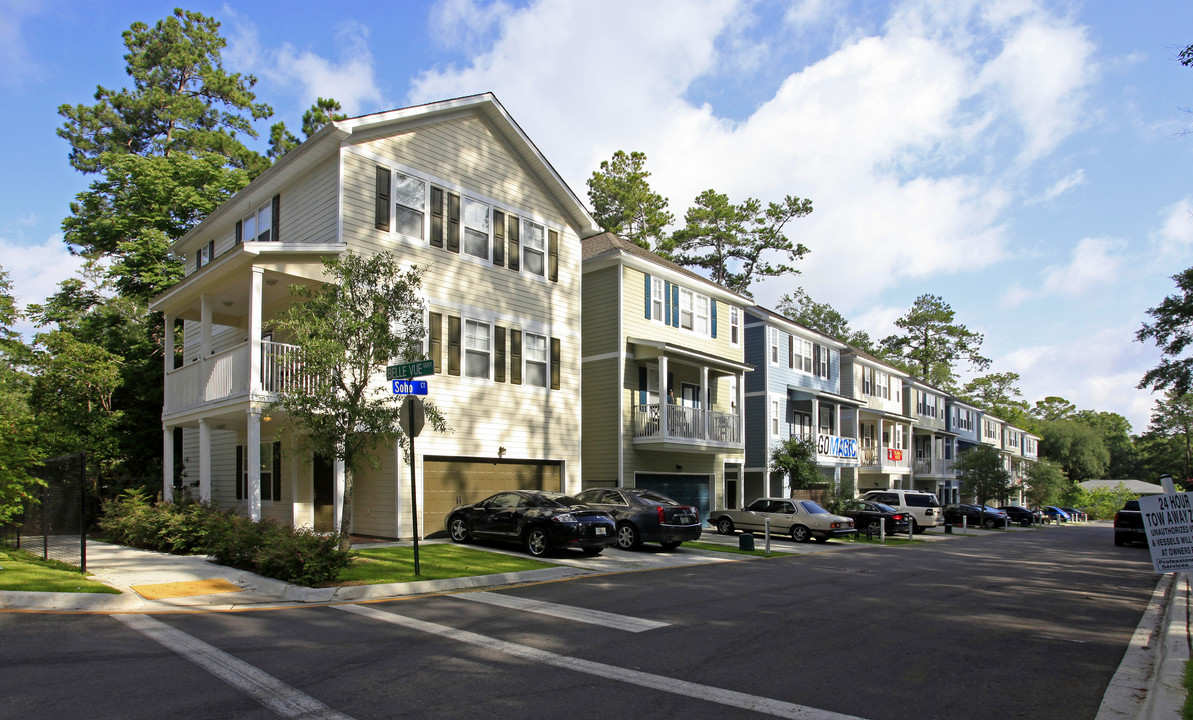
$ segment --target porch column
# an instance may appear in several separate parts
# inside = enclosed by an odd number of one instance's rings
[[[351,528],[341,528],[341,522],[343,514],[344,499],[345,493],[345,479],[344,464],[342,460],[336,459],[334,462],[334,527],[336,532],[350,532]]]
[[[200,418],[198,422],[199,426],[199,497],[201,502],[210,502],[211,498],[211,446],[210,427],[206,419]]]
[[[211,354],[212,336],[212,309],[210,296],[203,294],[200,299],[201,311],[201,335],[200,356],[205,359]]]
[[[250,520],[257,521],[261,520],[261,420],[260,409],[251,407],[248,412],[247,437],[247,477],[248,481],[247,496],[248,512]]]
[[[249,325],[248,329],[249,351],[249,388],[250,398],[261,392],[261,364],[262,306],[263,268],[254,266],[251,272],[251,281],[249,301]]]
[[[173,427],[165,425],[163,427],[163,490],[162,488],[163,500],[168,502],[173,500],[174,472],[174,456]]]
[[[710,427],[711,417],[711,405],[709,401],[708,366],[701,366],[700,398],[699,407],[703,409],[702,438],[706,440],[711,439],[711,431]]]
[[[168,313],[163,313],[163,363],[164,367],[163,410],[168,411],[175,402],[171,396],[172,388],[170,381],[170,374],[174,367],[175,358],[174,341],[174,316]]]
[[[819,418],[819,400],[817,396],[813,395],[811,401],[811,408],[812,424],[811,431],[813,439],[818,441],[818,436],[820,431]]]
[[[671,389],[668,382],[668,358],[664,355],[659,356],[660,410],[660,430],[661,436],[665,441],[669,435],[669,419],[671,399],[670,391]]]
[[[737,442],[744,443],[745,431],[745,391],[744,372],[737,373],[737,416],[736,421],[738,428]],[[744,468],[743,474],[740,480],[744,487]]]

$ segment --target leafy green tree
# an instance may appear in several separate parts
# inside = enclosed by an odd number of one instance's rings
[[[1149,420],[1148,435],[1155,440],[1167,445],[1166,457],[1153,464],[1151,476],[1166,472],[1185,480],[1193,477],[1193,394],[1178,394],[1170,389],[1163,399],[1156,402]]]
[[[14,326],[23,316],[14,296],[8,272],[0,267],[0,360],[0,427],[0,524],[7,522],[22,510],[33,489],[42,483],[30,473],[45,455],[28,400],[30,376],[20,368],[28,360],[28,352]]]
[[[1021,392],[1017,387],[1020,377],[1017,373],[1008,372],[990,374],[975,378],[967,383],[958,391],[958,395],[968,402],[1020,428],[1029,429],[1033,426],[1027,413],[1027,403],[1023,401]]]
[[[643,248],[650,250],[662,244],[665,238],[664,229],[674,221],[674,216],[668,209],[668,199],[653,191],[648,181],[650,174],[645,168],[646,154],[636,151],[629,153],[617,150],[610,160],[602,161],[598,170],[587,180],[588,196],[593,208],[593,215],[604,230],[624,236]]]
[[[1054,421],[1074,418],[1078,410],[1074,404],[1059,396],[1048,396],[1037,402],[1031,412],[1034,417],[1046,421]]]
[[[1037,507],[1057,504],[1068,482],[1061,467],[1055,463],[1046,459],[1041,459],[1028,466],[1026,474],[1027,480],[1025,491],[1026,499],[1030,506]]]
[[[399,399],[377,378],[389,363],[422,360],[424,331],[420,268],[402,268],[392,253],[384,252],[368,257],[350,252],[325,259],[325,274],[330,278],[318,288],[292,284],[290,292],[297,301],[280,314],[276,326],[289,334],[301,348],[304,371],[313,382],[279,396],[276,405],[286,424],[307,438],[314,452],[322,458],[343,460],[345,475],[341,548],[347,551],[352,523],[353,476],[363,462],[375,467],[376,459],[368,452],[382,442],[404,441],[399,425]],[[425,404],[429,424],[439,431],[446,430],[446,421],[430,402]]]
[[[1041,457],[1051,460],[1059,465],[1072,483],[1104,477],[1110,461],[1110,455],[1101,433],[1090,425],[1074,420],[1059,420],[1051,422],[1044,422],[1039,425],[1040,436],[1039,453]]]
[[[771,451],[771,463],[773,467],[787,475],[792,489],[801,489],[824,483],[824,478],[817,470],[817,456],[815,439],[806,439],[794,436],[775,444]]]
[[[1168,296],[1157,306],[1146,310],[1154,322],[1144,323],[1135,338],[1140,342],[1153,341],[1162,352],[1161,363],[1145,373],[1138,386],[1156,391],[1171,389],[1180,394],[1188,393],[1193,387],[1193,356],[1186,355],[1186,350],[1193,339],[1193,266],[1172,277],[1180,292]]]
[[[333,99],[319,97],[303,115],[302,130],[307,140],[324,126],[333,121],[345,120],[347,116],[339,112],[342,108],[339,102]],[[301,141],[289,131],[282,120],[270,127],[269,149],[267,155],[275,161],[297,146]]]
[[[812,211],[812,201],[788,195],[781,203],[771,202],[764,208],[759,200],[751,197],[739,204],[731,203],[728,196],[709,189],[700,194],[685,215],[685,226],[675,232],[661,250],[673,261],[681,265],[705,270],[712,281],[750,298],[749,286],[757,279],[798,273],[797,269],[783,262],[796,262],[809,251],[803,244],[793,244],[782,231],[791,220],[809,215]],[[783,260],[778,264],[771,264],[764,256],[776,254]]]
[[[990,366],[990,360],[979,353],[983,338],[982,334],[971,331],[964,325],[955,322],[955,312],[941,297],[929,294],[918,296],[908,313],[894,322],[904,333],[900,335],[892,335],[882,339],[881,344],[891,355],[900,359],[909,366],[918,377],[937,387],[952,390],[955,386],[954,363],[966,359],[974,369],[981,371]]]
[[[852,346],[863,350],[871,354],[876,354],[874,344],[868,333],[851,329],[847,320],[829,304],[815,302],[803,288],[798,288],[793,292],[780,297],[777,309],[779,313],[805,326],[847,343]]]
[[[1082,410],[1074,418],[1088,425],[1100,433],[1109,454],[1109,460],[1106,472],[1108,479],[1126,479],[1138,477],[1142,468],[1140,458],[1131,434],[1131,423],[1123,416],[1114,412]]]
[[[1006,498],[1013,488],[1011,474],[1004,468],[1001,453],[990,445],[980,445],[963,452],[954,464],[954,469],[962,483],[963,491],[968,495],[972,495],[980,505],[986,505],[992,500],[1000,500]]]
[[[165,289],[181,275],[177,263],[168,256],[168,246],[267,167],[270,161],[243,144],[242,138],[257,136],[251,122],[270,116],[270,106],[255,102],[253,77],[226,72],[219,56],[227,42],[218,34],[219,23],[203,15],[179,9],[152,27],[137,21],[124,34],[127,69],[133,86],[116,91],[98,86],[94,105],[61,105],[58,113],[66,119],[58,134],[70,143],[70,162],[78,171],[101,176],[71,204],[71,216],[64,221],[65,241],[89,257],[108,256],[113,259],[112,271],[123,293],[146,298]]]

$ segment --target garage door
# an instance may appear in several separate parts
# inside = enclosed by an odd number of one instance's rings
[[[457,505],[476,502],[503,490],[528,489],[558,491],[562,489],[562,464],[557,461],[476,460],[453,458],[429,457],[424,460],[423,469],[424,474],[423,523],[420,534],[425,537],[435,533],[443,533],[447,513]]]
[[[635,487],[653,490],[669,497],[683,504],[698,508],[701,520],[706,522],[711,510],[712,477],[708,475],[678,474],[658,474],[640,473],[635,475]]]

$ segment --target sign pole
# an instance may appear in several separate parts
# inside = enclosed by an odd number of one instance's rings
[[[416,433],[410,432],[409,436],[410,440],[410,459],[411,509],[413,537],[414,573],[417,577],[420,573],[419,542],[417,514],[417,495],[415,473],[415,450],[414,437]],[[415,405],[412,401],[407,404],[409,416],[407,420],[407,427],[413,429],[415,425]]]

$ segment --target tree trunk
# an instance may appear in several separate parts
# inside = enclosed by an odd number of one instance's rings
[[[351,534],[353,514],[353,470],[349,461],[344,462],[344,489],[340,528],[340,539],[339,548],[343,551],[349,551],[351,544]]]

